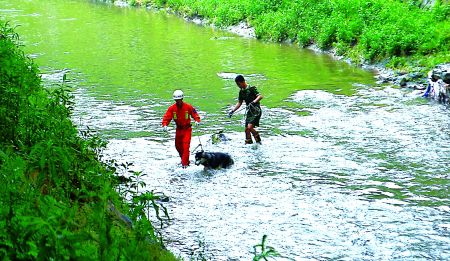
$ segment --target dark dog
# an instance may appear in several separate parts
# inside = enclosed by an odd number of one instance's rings
[[[195,154],[195,164],[198,165],[202,164],[203,165],[207,168],[213,169],[226,168],[230,167],[234,162],[230,155],[225,153],[217,152],[208,152],[200,151]]]

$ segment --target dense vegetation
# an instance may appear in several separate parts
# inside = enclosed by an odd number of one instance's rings
[[[150,192],[139,193],[137,188],[142,184],[137,178],[131,187],[120,189],[117,173],[121,167],[113,162],[106,164],[99,161],[100,152],[105,145],[103,141],[87,131],[79,132],[70,120],[72,104],[70,92],[63,87],[49,90],[42,87],[37,66],[20,49],[18,35],[5,23],[0,28],[0,246],[0,260],[28,259],[139,260],[177,260],[174,256],[163,248],[158,232],[147,218],[149,211],[154,209],[160,221],[158,196]],[[254,27],[258,38],[274,41],[292,41],[303,47],[314,44],[323,49],[335,48],[337,53],[351,58],[358,63],[362,59],[372,62],[386,61],[388,66],[399,68],[404,67],[431,67],[437,64],[450,61],[450,5],[439,1],[433,6],[422,6],[420,1],[368,0],[194,0],[127,0],[132,5],[154,4],[161,7],[169,7],[188,16],[201,16],[220,26],[234,25],[244,20]],[[134,199],[129,204],[123,200],[124,195]],[[262,247],[260,256],[270,253]],[[123,171],[127,171],[127,165],[122,165]]]
[[[450,61],[450,6],[447,0],[437,1],[433,6],[424,5],[422,1],[404,0],[255,0],[127,0],[131,5],[144,5],[151,4],[163,7],[169,7],[187,16],[200,16],[206,18],[218,26],[225,26],[237,24],[241,21],[245,21],[255,28],[257,37],[263,39],[275,41],[288,41],[295,42],[303,47],[313,44],[324,50],[334,48],[338,54],[351,58],[356,64],[363,61],[372,63],[383,62],[389,67],[400,68],[432,67],[437,64]]]
[[[163,249],[160,237],[146,216],[149,210],[157,210],[158,218],[161,204],[152,192],[138,193],[138,186],[143,184],[138,180],[134,180],[134,186],[119,189],[117,171],[128,169],[125,163],[122,168],[113,162],[106,164],[99,161],[99,154],[104,145],[100,139],[86,131],[79,134],[70,119],[72,102],[69,93],[64,87],[47,90],[42,87],[37,67],[20,49],[18,35],[6,24],[1,24],[0,29],[0,202],[0,260],[7,260],[50,260],[176,260],[174,255]],[[133,199],[131,203],[125,203],[123,199],[124,194]],[[140,173],[135,173],[135,177],[139,177]]]

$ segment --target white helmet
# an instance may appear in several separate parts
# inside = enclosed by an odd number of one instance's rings
[[[176,100],[183,99],[184,97],[184,95],[182,91],[180,90],[175,90],[173,94],[173,99]]]

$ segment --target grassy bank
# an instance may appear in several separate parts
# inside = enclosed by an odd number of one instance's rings
[[[200,16],[219,26],[235,25],[241,21],[245,21],[255,28],[257,37],[265,40],[294,42],[303,47],[314,44],[323,50],[334,48],[338,55],[342,55],[350,58],[357,64],[364,62],[373,63],[381,62],[391,68],[411,69],[420,67],[431,68],[438,64],[450,61],[450,5],[448,1],[437,0],[435,6],[421,6],[421,1],[375,0],[366,1],[360,0],[269,0],[263,1],[239,0],[127,0],[132,5],[143,5],[152,4],[161,7],[169,7],[187,16]]]
[[[0,201],[0,260],[66,260],[70,259],[83,260],[177,260],[172,254],[164,249],[159,235],[144,213],[160,207],[157,196],[149,192],[141,194],[129,187],[120,194],[118,188],[118,165],[101,163],[98,158],[105,143],[87,131],[79,133],[70,119],[72,103],[70,93],[63,87],[49,90],[42,87],[37,66],[23,52],[19,46],[19,38],[12,28],[1,21],[0,30]],[[125,193],[134,198],[130,204],[123,201],[123,197]],[[138,181],[135,185],[141,185]]]

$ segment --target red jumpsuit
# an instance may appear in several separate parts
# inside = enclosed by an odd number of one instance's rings
[[[181,158],[181,162],[183,167],[187,167],[189,164],[189,157],[190,153],[189,149],[190,145],[192,131],[191,124],[191,116],[195,121],[200,122],[200,118],[197,112],[192,105],[183,102],[179,108],[176,103],[170,106],[167,111],[163,117],[162,124],[163,126],[167,126],[173,118],[176,124],[175,146]]]

